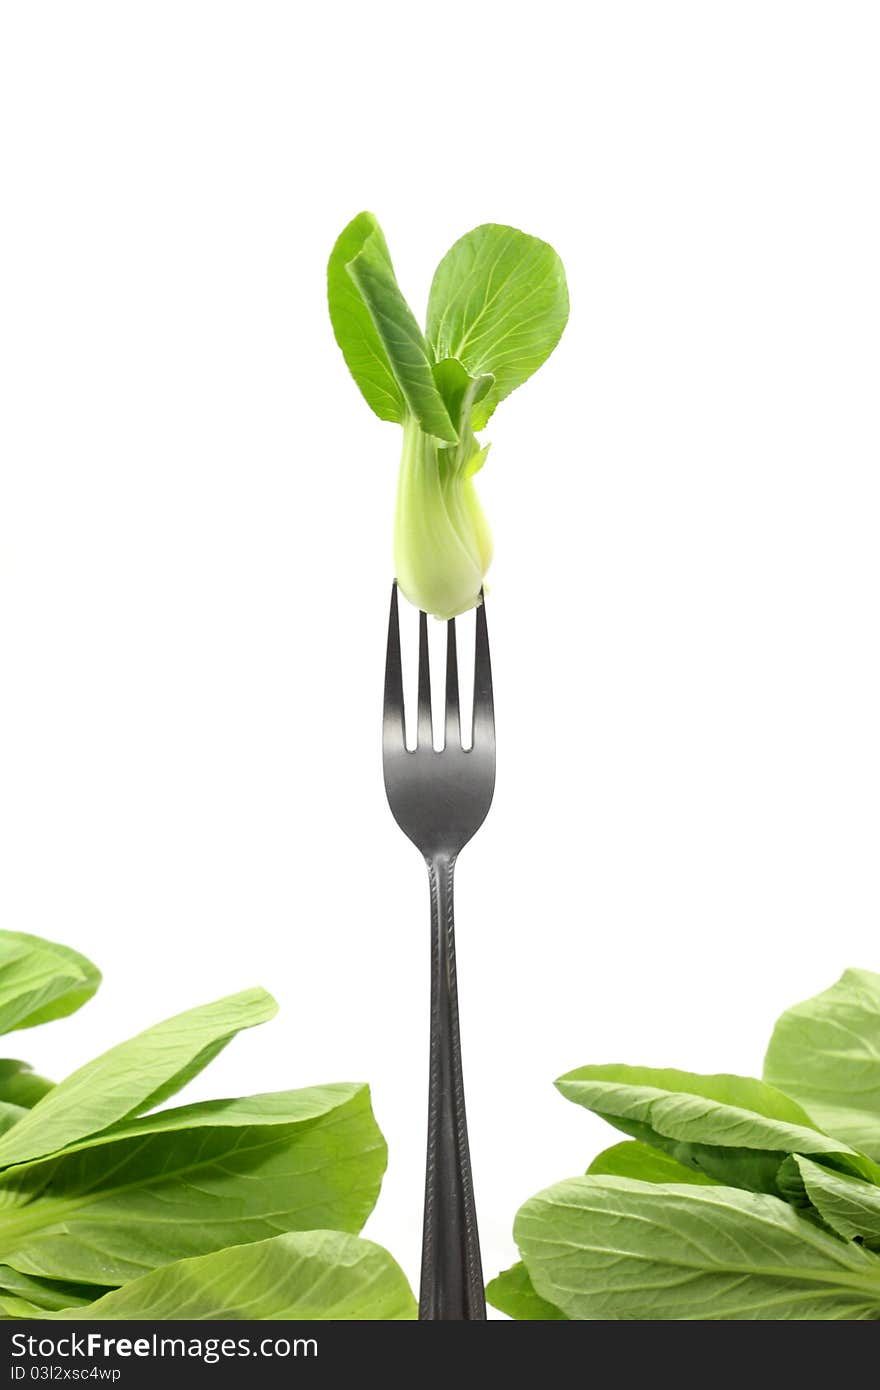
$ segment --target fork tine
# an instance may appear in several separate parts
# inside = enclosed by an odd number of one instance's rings
[[[481,589],[481,602],[476,611],[476,633],[474,679],[473,747],[484,746],[494,743],[495,730],[494,723],[494,708],[490,653],[484,596]]]
[[[405,748],[405,733],[401,654],[398,607],[397,585],[396,580],[392,587],[387,644],[383,714],[383,741],[386,747]]]
[[[455,621],[453,617],[447,624],[446,700],[445,723],[445,749],[454,746],[461,746],[461,739],[457,647]]]
[[[427,619],[426,612],[420,612],[419,625],[419,648],[417,714],[417,747],[424,747],[430,750],[433,746],[433,733]]]

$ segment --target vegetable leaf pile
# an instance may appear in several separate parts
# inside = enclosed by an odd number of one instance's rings
[[[169,1019],[120,1044],[54,1085],[17,1060],[0,1061],[0,1313],[8,1318],[230,1318],[403,1319],[415,1317],[415,1302],[402,1272],[387,1252],[357,1236],[376,1202],[386,1164],[386,1145],[374,1119],[367,1086],[355,1082],[157,1109],[202,1070],[238,1032],[271,1019],[277,1007],[265,990],[251,989]],[[101,977],[89,961],[64,947],[15,933],[0,933],[0,1023],[9,1031],[67,1015],[93,995]]]
[[[560,1078],[556,1086],[565,1097],[592,1111],[631,1138],[600,1154],[584,1175],[557,1184],[526,1202],[517,1215],[513,1232],[523,1260],[491,1281],[487,1293],[494,1306],[518,1320],[880,1320],[880,975],[850,969],[832,988],[784,1013],[776,1025],[766,1056],[763,1080],[614,1065],[583,1067]]]
[[[363,211],[349,223],[336,242],[328,264],[328,302],[334,334],[349,369],[369,406],[380,418],[403,426],[403,449],[399,475],[395,532],[395,573],[402,592],[418,607],[446,619],[477,605],[492,552],[490,533],[472,481],[489,450],[476,439],[499,403],[540,367],[559,341],[568,317],[568,294],[561,260],[548,244],[508,226],[486,223],[462,237],[442,259],[433,278],[424,335],[398,286],[385,239],[374,215]]]

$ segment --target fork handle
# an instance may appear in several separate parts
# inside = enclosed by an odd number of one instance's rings
[[[453,884],[455,857],[440,856],[428,861],[431,896],[431,1016],[428,1135],[419,1320],[486,1320],[486,1308],[467,1131],[459,1027],[454,935]]]

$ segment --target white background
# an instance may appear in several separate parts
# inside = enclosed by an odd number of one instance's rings
[[[880,15],[872,3],[371,4],[153,3],[4,4],[0,12],[2,497],[0,501],[0,914],[3,926],[58,938],[92,954],[106,974],[100,997],[76,1018],[14,1039],[14,1049],[57,1076],[163,1015],[257,982],[277,994],[280,1018],[238,1040],[190,1090],[194,1097],[366,1078],[392,1152],[383,1195],[367,1229],[417,1277],[426,1092],[428,908],[424,866],[387,814],[380,775],[379,712],[399,431],[374,419],[348,377],[327,323],[323,266],[336,233],[363,206],[381,217],[403,288],[421,313],[435,262],[459,234],[483,220],[508,221],[553,242],[568,268],[573,315],[560,347],[539,375],[497,411],[481,491],[498,547],[488,607],[496,678],[499,766],[495,807],[457,876],[460,970],[472,1141],[487,1274],[511,1261],[514,1209],[538,1187],[581,1170],[611,1132],[554,1094],[553,1077],[586,1061],[613,1060],[756,1072],[774,1015],[854,965],[880,968],[879,384],[880,326]]]

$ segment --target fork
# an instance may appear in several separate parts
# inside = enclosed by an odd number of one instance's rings
[[[442,752],[434,751],[426,613],[420,612],[416,749],[406,748],[397,586],[392,587],[386,662],[383,727],[383,770],[388,801],[396,822],[425,858],[429,873],[431,912],[431,997],[428,1129],[419,1320],[486,1320],[486,1308],[467,1131],[459,1027],[453,915],[453,875],[458,854],[482,825],[491,804],[495,781],[495,728],[489,644],[484,602],[477,608],[474,677],[473,732],[471,748],[462,747],[455,620],[447,622],[445,705],[445,740]]]

